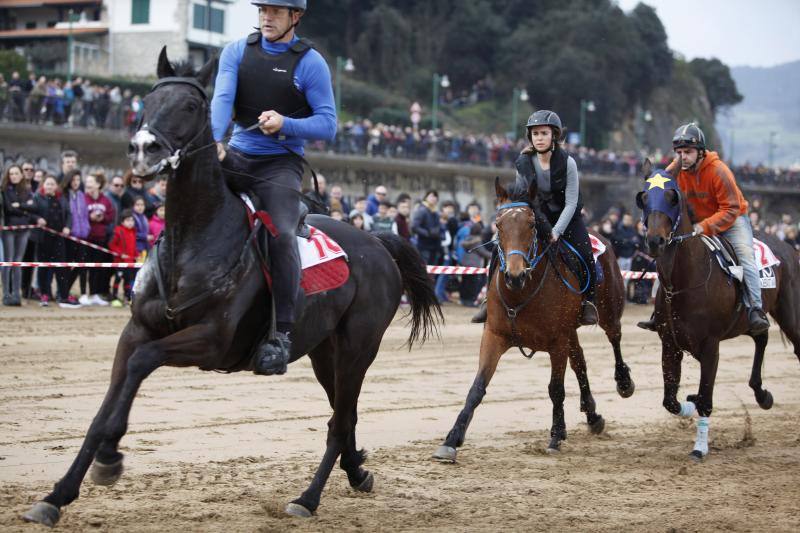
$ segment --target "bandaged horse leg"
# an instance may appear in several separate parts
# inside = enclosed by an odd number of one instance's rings
[[[695,444],[691,456],[699,461],[708,454],[708,439],[709,417],[705,416],[700,416],[696,423],[696,430],[697,428]]]

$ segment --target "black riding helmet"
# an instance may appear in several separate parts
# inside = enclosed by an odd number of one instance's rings
[[[680,126],[675,132],[672,141],[673,149],[691,147],[703,151],[706,149],[704,133],[702,131],[694,122]]]
[[[538,110],[529,117],[526,124],[528,140],[532,142],[531,137],[531,129],[535,126],[550,126],[553,131],[553,143],[550,150],[555,150],[556,145],[561,136],[563,129],[562,123],[559,116],[555,112],[548,110]]]
[[[307,0],[251,0],[251,4],[257,6],[265,6],[284,7],[288,8],[292,11],[296,11],[305,12],[307,9]],[[296,26],[296,24],[291,26],[286,32],[271,41],[272,43],[280,40]]]

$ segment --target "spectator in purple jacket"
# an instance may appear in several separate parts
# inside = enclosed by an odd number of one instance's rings
[[[70,233],[73,237],[85,240],[90,234],[90,223],[85,194],[83,190],[83,178],[79,169],[73,169],[66,172],[61,185],[63,194],[69,203],[69,209],[72,215]],[[66,262],[87,262],[89,248],[77,242],[68,240],[66,244]],[[80,295],[79,302],[83,305],[89,305],[90,303],[86,294],[86,288],[87,272],[85,268],[73,268],[68,281],[70,289],[76,280],[80,278]]]

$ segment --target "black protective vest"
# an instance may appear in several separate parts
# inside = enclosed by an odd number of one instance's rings
[[[551,198],[547,199],[537,190],[537,202],[543,211],[554,224],[558,217],[565,205],[565,195],[567,179],[567,165],[568,155],[562,148],[557,148],[552,154],[550,162],[550,176]],[[518,172],[525,180],[528,187],[537,180],[535,167],[532,158],[536,156],[535,152],[530,154],[521,154],[517,159],[515,165]],[[578,201],[574,216],[580,216],[582,207],[582,197],[579,190]],[[559,207],[557,213],[551,209],[547,200],[551,201]]]
[[[264,51],[261,45],[261,32],[256,32],[249,35],[242,60],[239,67],[236,98],[234,104],[234,119],[239,126],[246,128],[256,123],[260,114],[268,110],[274,110],[286,117],[295,118],[305,118],[314,114],[304,94],[294,86],[294,74],[296,66],[302,58],[313,46],[309,40],[301,39],[291,46],[288,51],[281,54],[273,55]]]

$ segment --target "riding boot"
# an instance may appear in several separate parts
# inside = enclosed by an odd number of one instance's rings
[[[581,326],[585,326],[596,325],[598,321],[597,309],[594,303],[595,299],[596,285],[596,265],[593,256],[591,255],[585,258],[587,261],[589,281],[583,302],[579,322]]]
[[[486,323],[488,316],[488,312],[486,299],[481,304],[479,309],[471,319],[471,323]],[[496,269],[497,261],[497,247],[495,247],[493,251],[491,260],[490,261],[487,282],[487,287]]]
[[[759,335],[768,331],[770,324],[766,315],[760,307],[753,307],[749,309],[748,316],[750,326],[749,333],[753,335]]]
[[[643,329],[655,332],[657,331],[655,319],[655,312],[653,312],[649,320],[643,321],[638,321],[637,326]]]
[[[291,355],[291,341],[288,333],[278,331],[273,338],[263,341],[256,351],[253,363],[254,373],[258,375],[281,375],[286,372]]]

